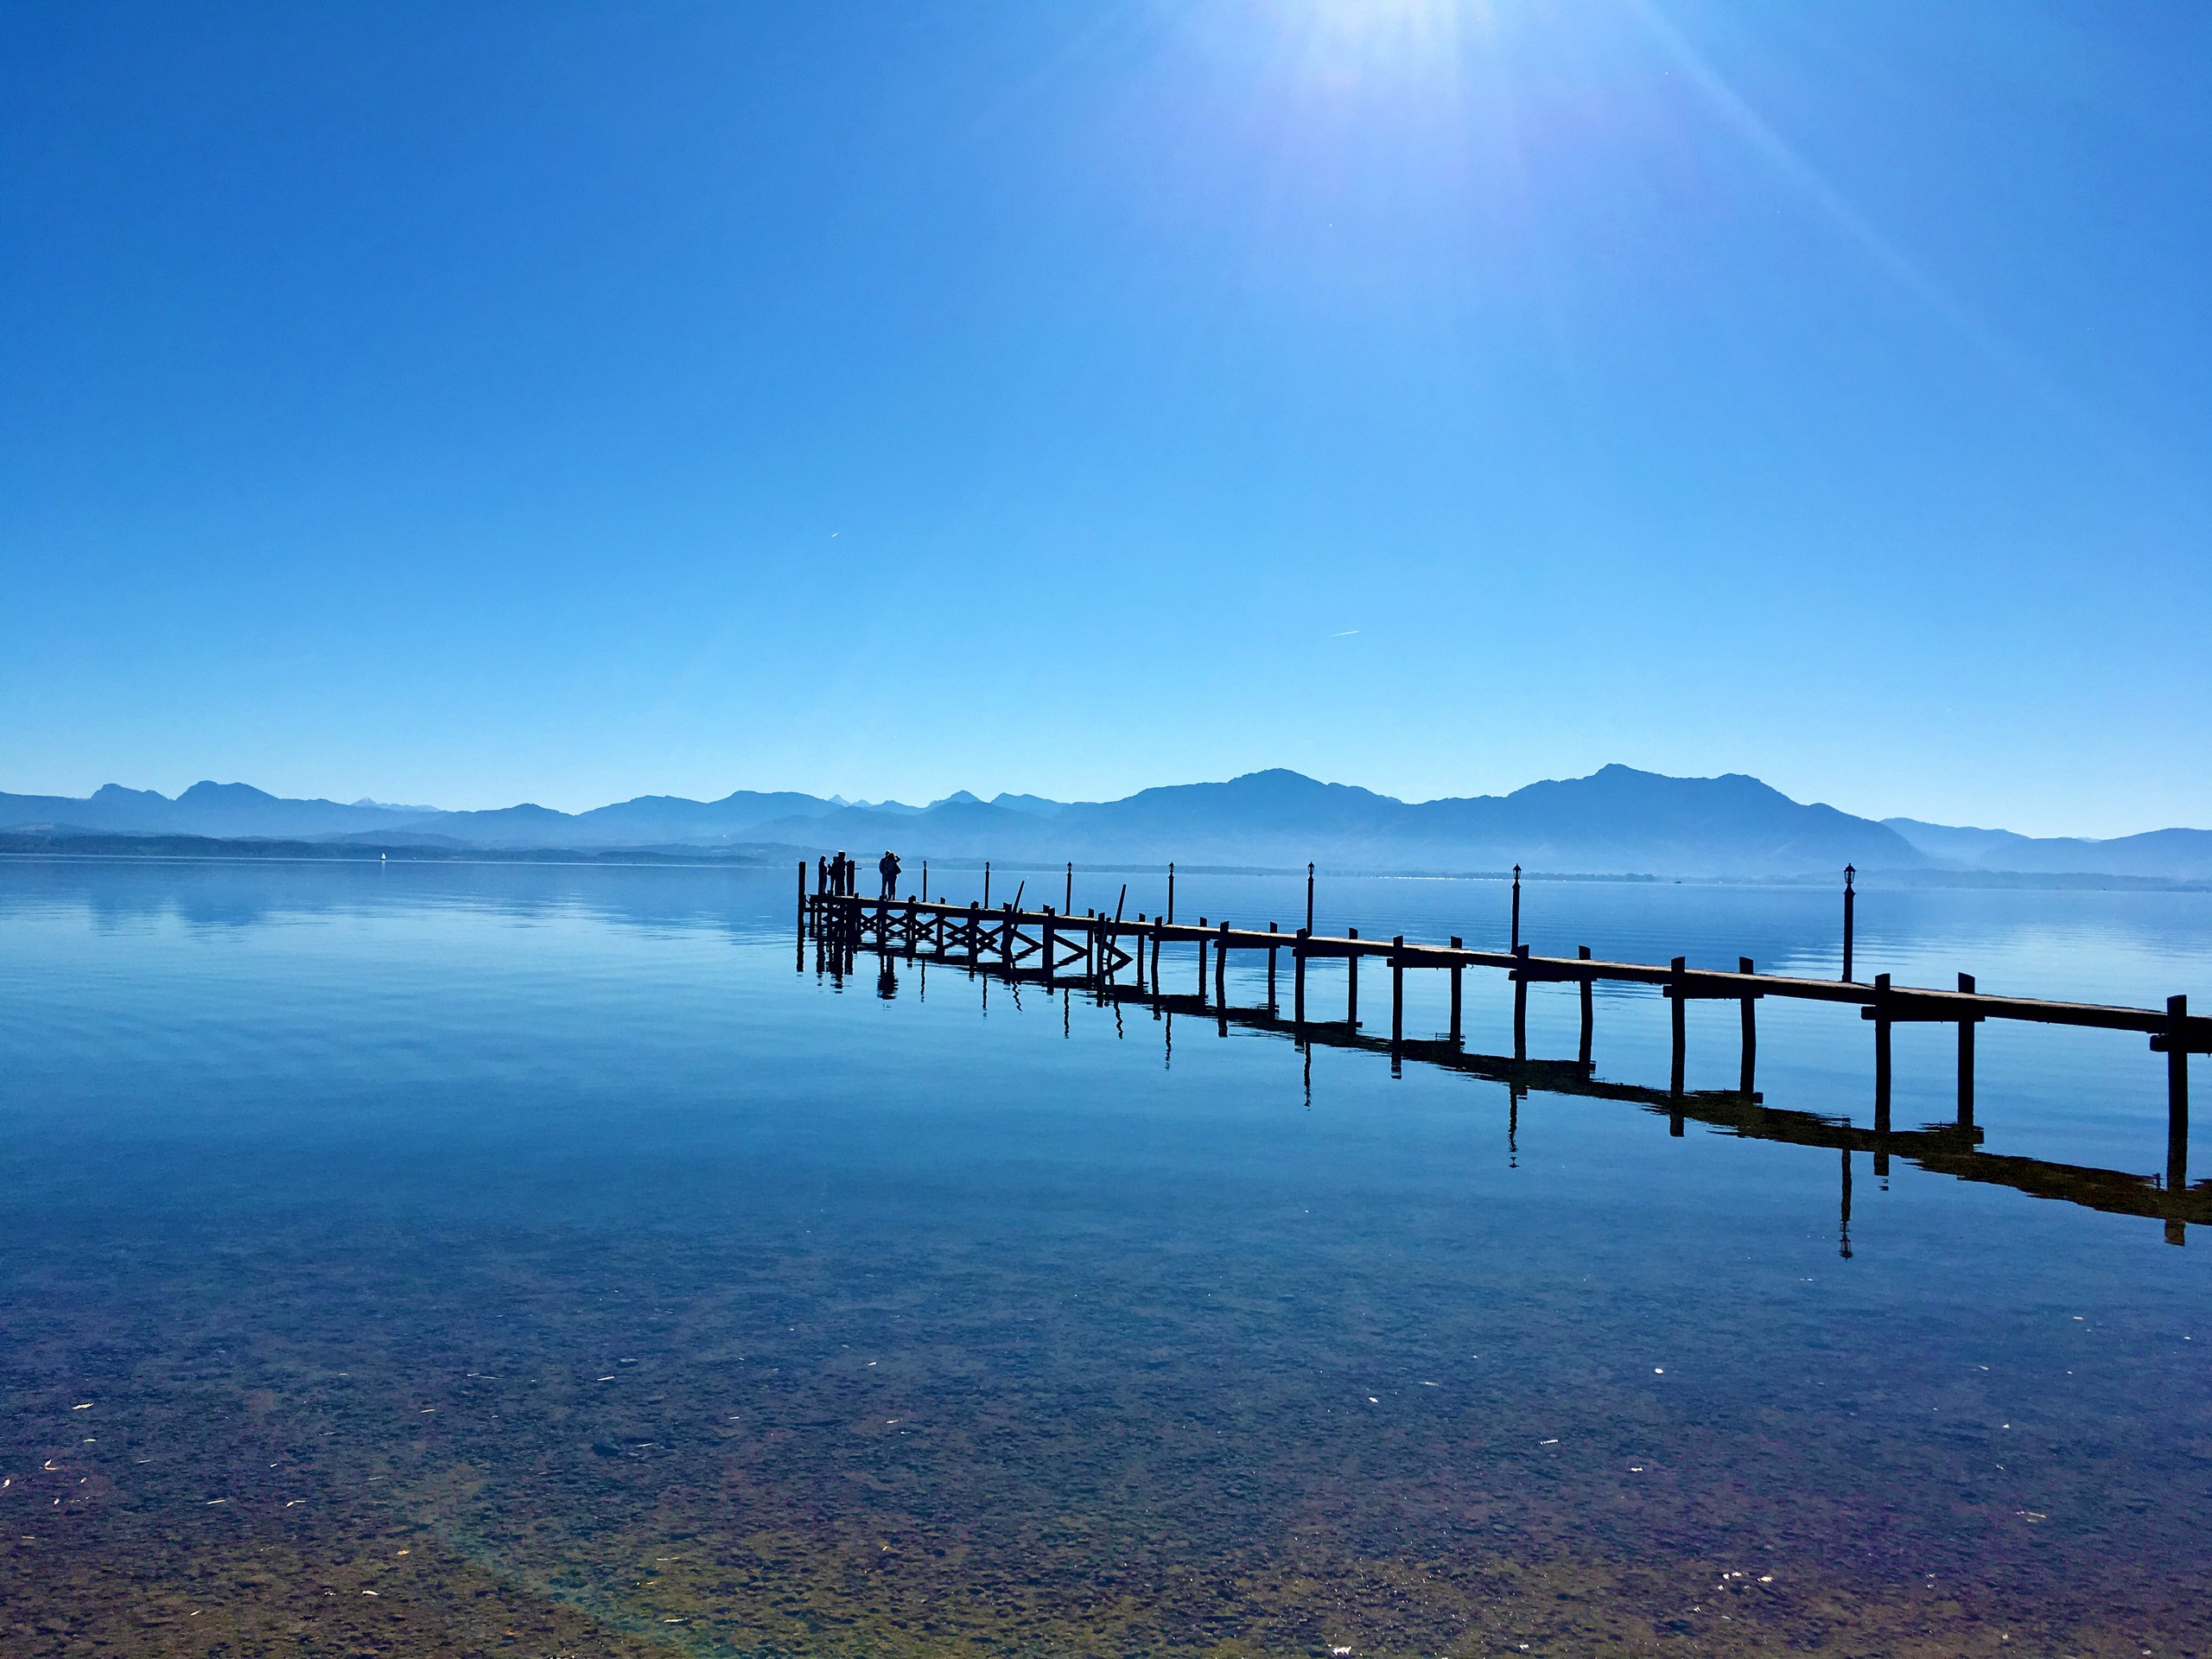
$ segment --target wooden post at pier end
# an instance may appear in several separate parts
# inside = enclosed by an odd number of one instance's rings
[[[1164,920],[1172,925],[1174,918],[1175,880],[1175,864],[1171,861],[1167,867],[1167,897],[1166,906]]]
[[[1202,1007],[1206,1001],[1206,984],[1209,941],[1201,934],[1197,942],[1198,998]],[[1207,925],[1207,919],[1202,916],[1199,919],[1199,925],[1202,929]]]
[[[1456,1047],[1463,1042],[1462,1007],[1463,990],[1463,965],[1455,962],[1449,969],[1449,1020],[1448,1040]],[[1450,938],[1450,947],[1456,951],[1463,948],[1463,941],[1458,935]]]
[[[1220,939],[1217,950],[1215,963],[1216,1003],[1218,1007],[1227,1008],[1225,976],[1229,949],[1230,924],[1225,918],[1220,925]]]
[[[1593,980],[1586,974],[1580,980],[1580,1037],[1578,1056],[1579,1064],[1586,1072],[1592,1068],[1593,1029]],[[1578,960],[1588,961],[1592,956],[1591,947],[1578,946]]]
[[[1686,1057],[1686,958],[1679,956],[1671,959],[1667,994],[1671,1002],[1671,1038],[1670,1093],[1679,1098],[1685,1091]]]
[[[1347,956],[1348,982],[1346,1018],[1349,1027],[1356,1032],[1359,1026],[1357,1005],[1359,953],[1356,950]],[[1347,928],[1347,938],[1356,942],[1359,936],[1357,928]]]
[[[1846,883],[1843,898],[1843,923],[1841,979],[1847,983],[1853,979],[1853,957],[1855,894],[1853,886],[1855,867],[1847,863],[1844,870]]]
[[[1748,993],[1740,999],[1741,1042],[1739,1068],[1739,1093],[1746,1096],[1754,1094],[1757,1046],[1755,995]],[[1739,957],[1738,972],[1747,976],[1755,972],[1753,958]]]
[[[807,889],[807,861],[803,857],[798,861],[798,924],[803,932],[804,927],[808,893]]]
[[[1891,1020],[1890,1014],[1890,975],[1884,974],[1876,976],[1873,1009],[1875,1033],[1875,1130],[1878,1137],[1886,1137],[1891,1132]]]
[[[1517,863],[1513,867],[1512,876],[1510,927],[1510,947],[1516,952],[1519,949],[1521,938],[1521,868]]]
[[[1278,1010],[1276,987],[1277,950],[1271,943],[1267,951],[1267,974],[1266,1007],[1271,1015]],[[1279,932],[1278,923],[1270,920],[1268,930],[1271,935]]]
[[[1511,952],[1518,962],[1512,973],[1515,988],[1513,1020],[1514,1059],[1525,1062],[1527,1056],[1526,1027],[1529,948],[1516,943]]]
[[[1066,865],[1065,884],[1063,912],[1072,916],[1072,863],[1070,860]]]
[[[1039,924],[1040,956],[1042,970],[1048,984],[1053,976],[1057,950],[1057,935],[1054,913],[1049,906],[1042,912],[1043,918]]]
[[[989,906],[991,865],[989,861],[986,861],[983,870],[982,906],[986,908]]]
[[[2166,1185],[2168,1192],[2177,1193],[2186,1190],[2189,1127],[2188,1046],[2186,1041],[2187,996],[2176,995],[2166,1001],[2169,1027],[2167,1040],[2169,1128]]]
[[[1404,936],[1399,935],[1393,938],[1390,960],[1392,971],[1392,1004],[1391,1039],[1394,1048],[1402,1044],[1403,1037],[1404,960]]]
[[[929,901],[928,885],[928,862],[926,859],[922,861],[919,899],[925,903]]]
[[[1310,938],[1313,931],[1314,922],[1314,864],[1309,861],[1306,884],[1306,933]]]
[[[1961,1128],[1971,1128],[1974,1126],[1975,1020],[1970,1014],[1961,1018],[1959,1023],[1957,1052],[1957,1099],[1956,1122]],[[1957,990],[1971,995],[1976,991],[1975,976],[1961,972],[1957,976]]]

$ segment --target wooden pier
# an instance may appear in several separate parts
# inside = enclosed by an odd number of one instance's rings
[[[1630,1102],[1667,1115],[1676,1135],[1689,1118],[1751,1135],[1872,1154],[1879,1174],[1893,1153],[1932,1169],[2109,1210],[2164,1218],[2170,1242],[2183,1243],[2185,1223],[2212,1224],[2212,1182],[2188,1185],[2189,1054],[2212,1053],[2212,1017],[2191,1014],[2179,995],[2160,1009],[1985,995],[1963,974],[1955,990],[1897,986],[1884,974],[1869,982],[1758,974],[1748,957],[1733,971],[1595,959],[1586,946],[1573,957],[1538,957],[1519,939],[1519,871],[1514,873],[1512,946],[1504,951],[1469,949],[1456,937],[1445,944],[1317,934],[1309,923],[1294,932],[1159,918],[1017,906],[873,896],[852,893],[850,865],[818,867],[813,885],[799,864],[798,927],[848,972],[860,950],[944,963],[1018,982],[1085,988],[1103,1002],[1132,1002],[1285,1034],[1297,1042],[1387,1052],[1396,1070],[1408,1059],[1505,1081],[1518,1096],[1530,1088]],[[1980,1154],[1974,1094],[1975,1027],[1992,1020],[2141,1033],[2164,1059],[2169,1109],[2164,1179]],[[1873,1126],[1766,1108],[1756,1090],[1757,1002],[1772,997],[1852,1006],[1873,1027]],[[1593,1072],[1594,984],[1602,982],[1656,987],[1671,1003],[1670,1083],[1664,1090],[1599,1082]],[[1955,1024],[1958,1027],[1955,1122],[1901,1132],[1891,1124],[1891,1028],[1898,1023]],[[1727,1092],[1686,1090],[1687,1005],[1693,1001],[1735,1001],[1741,1011],[1738,1087]],[[1469,969],[1503,971],[1514,987],[1511,1055],[1471,1054],[1464,1046],[1463,978]],[[1527,1044],[1527,988],[1545,982],[1578,986],[1580,1031],[1574,1060],[1531,1060]],[[1406,975],[1427,969],[1448,976],[1449,1028],[1437,1039],[1409,1039],[1405,1033]],[[1389,1037],[1364,1034],[1359,1017],[1359,964],[1371,957],[1389,969]],[[1341,960],[1346,968],[1344,1019],[1316,1018],[1308,1007],[1308,965]],[[1264,956],[1266,1001],[1260,1008],[1230,1007],[1226,988],[1232,950]],[[1166,988],[1164,950],[1193,946],[1196,974],[1187,994]],[[1277,997],[1283,958],[1291,980],[1287,1016]]]

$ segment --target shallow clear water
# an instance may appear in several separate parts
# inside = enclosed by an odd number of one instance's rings
[[[1722,1133],[1618,1101],[1541,1093],[1385,1058],[899,961],[836,979],[794,944],[789,872],[19,863],[0,868],[0,1651],[15,1652],[1391,1653],[1727,1651],[2168,1653],[2212,1649],[2212,1293],[2204,1235],[1891,1161]],[[1936,892],[1862,896],[1859,972],[2086,1000],[2212,1001],[2212,900],[2202,895]],[[2165,1160],[2164,1064],[2138,1037],[1988,1026],[1980,1037],[1983,1152],[2152,1174]],[[1532,882],[1523,932],[1541,950],[1833,974],[1836,896],[1796,888]],[[1769,1108],[1870,1121],[1871,1036],[1847,1008],[1764,1004],[1758,1078]],[[1322,928],[1501,942],[1507,893],[1495,882],[1323,880]],[[1663,1087],[1669,1017],[1651,992],[1599,994],[1599,1075]],[[1897,1032],[1897,1126],[1945,1121],[1953,1109],[1950,1030]],[[1302,882],[1185,875],[1177,913],[1298,924]],[[1690,1087],[1734,1086],[1736,1009],[1691,1008]],[[1531,997],[1531,1053],[1573,1055],[1574,994],[1541,987]],[[1470,977],[1467,1046],[1510,1048],[1510,989]],[[1408,1032],[1444,1027],[1441,976],[1411,976]],[[1342,969],[1314,971],[1315,1016],[1341,1010]],[[1116,905],[1122,876],[1084,875],[1074,903]],[[1262,1000],[1256,963],[1237,965],[1231,1000]],[[1189,952],[1166,960],[1170,990],[1197,988]],[[1151,877],[1132,879],[1128,911],[1158,908]]]

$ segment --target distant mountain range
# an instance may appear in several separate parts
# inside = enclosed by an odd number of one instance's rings
[[[1867,872],[2012,872],[2196,880],[2212,879],[2212,831],[2176,829],[2110,840],[2046,839],[1899,818],[1878,822],[1792,799],[1748,775],[1681,779],[1611,765],[1586,778],[1536,783],[1509,794],[1413,803],[1277,769],[1222,782],[1154,788],[1111,803],[1068,803],[1005,793],[988,802],[963,791],[925,806],[741,790],[712,803],[651,795],[573,815],[529,804],[481,812],[277,798],[241,784],[199,783],[175,798],[109,785],[86,798],[0,794],[0,831],[35,832],[54,844],[87,836],[278,841],[349,850],[452,855],[476,849],[513,855],[570,849],[601,855],[612,849],[733,855],[849,849],[868,863],[886,846],[906,857],[1005,861],[1299,867],[1311,858],[1335,869],[1492,871],[1513,866],[1555,874],[1783,877],[1834,873],[1849,862]]]

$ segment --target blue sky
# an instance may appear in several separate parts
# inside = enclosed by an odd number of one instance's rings
[[[1195,0],[1188,4],[0,6],[0,788],[46,791],[241,779],[281,792],[481,805],[778,787],[925,799],[961,787],[1090,798],[1277,765],[1414,798],[1497,791],[1616,761],[1680,773],[1741,771],[1853,810],[2099,835],[2211,819],[2212,10],[2195,6]]]

